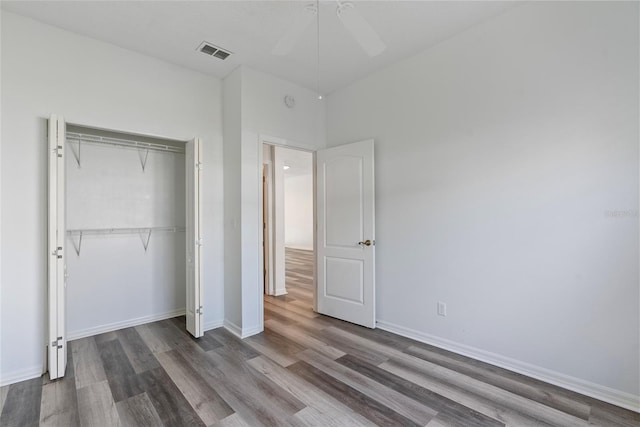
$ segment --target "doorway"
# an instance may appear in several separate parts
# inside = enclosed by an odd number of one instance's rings
[[[48,124],[48,251],[51,255],[48,264],[48,369],[51,380],[64,376],[67,362],[67,340],[79,338],[185,314],[187,330],[196,337],[203,335],[201,271],[201,183],[202,157],[201,140],[180,141],[66,123],[62,117],[52,114]]]
[[[317,150],[296,149],[283,139],[260,135],[258,147],[258,161],[256,165],[256,206],[258,213],[257,232],[255,242],[259,256],[257,273],[267,277],[267,293],[264,282],[258,275],[256,280],[258,327],[248,330],[245,336],[250,336],[267,328],[276,330],[266,323],[280,315],[269,303],[285,310],[287,316],[270,323],[276,323],[275,328],[281,331],[292,321],[304,321],[322,314],[370,328],[375,328],[375,212],[374,139],[369,139]],[[283,160],[282,149],[311,152],[312,166],[313,276],[312,292],[313,302],[295,300],[286,287],[286,259],[284,221],[278,217],[284,217],[284,171],[291,168]],[[266,220],[263,216],[265,208],[263,204],[263,177],[264,163],[270,166],[272,180],[272,189],[269,193],[270,203]],[[268,244],[267,272],[263,272],[263,243],[260,236],[264,227],[268,227],[271,239]]]
[[[265,319],[269,319],[290,310],[291,304],[297,309],[312,314],[314,310],[314,273],[315,269],[314,234],[314,156],[312,152],[269,144],[263,144],[263,208],[264,302]]]

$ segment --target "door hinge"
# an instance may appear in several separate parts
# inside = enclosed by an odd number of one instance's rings
[[[59,260],[60,259],[63,257],[62,250],[64,248],[60,247],[56,247],[58,248],[52,252],[52,256],[56,256]]]
[[[56,340],[51,342],[52,349],[53,348],[57,348],[59,349],[63,347],[63,342],[62,344],[63,337],[57,337],[57,339]]]
[[[195,244],[198,246],[203,246],[203,239],[196,239]]]
[[[203,315],[203,306],[200,306],[199,308],[195,310],[196,314]]]
[[[203,170],[203,163],[199,162],[196,163],[196,168],[199,170]]]

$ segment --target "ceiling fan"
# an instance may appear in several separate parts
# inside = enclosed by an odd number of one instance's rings
[[[387,48],[379,36],[371,26],[362,16],[358,11],[354,3],[350,2],[336,0],[337,5],[336,14],[346,28],[352,35],[357,42],[370,57],[374,57],[382,53]],[[284,56],[289,54],[306,29],[315,21],[318,13],[317,4],[307,4],[300,12],[296,20],[276,45],[272,51],[273,55]]]

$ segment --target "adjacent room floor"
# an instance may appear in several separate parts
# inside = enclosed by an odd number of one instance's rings
[[[316,314],[312,310],[312,252],[288,250],[287,295],[280,297],[265,297],[265,332],[242,341],[221,328],[209,331],[200,340],[192,339],[185,331],[184,316],[69,342],[68,372],[64,379],[52,382],[43,377],[2,388],[0,426],[58,425],[232,426],[285,425],[317,426],[368,425],[402,426],[595,425],[639,426],[640,415],[523,376],[379,330],[371,330]]]

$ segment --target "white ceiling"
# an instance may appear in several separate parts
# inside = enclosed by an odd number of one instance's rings
[[[317,70],[317,44],[315,24],[307,29],[291,53],[285,57],[275,56],[270,52],[308,1],[182,1],[1,1],[1,9],[24,15],[49,24],[222,78],[241,63],[315,90]],[[327,94],[399,60],[410,56],[487,19],[502,13],[517,4],[513,2],[469,1],[355,1],[356,8],[373,27],[388,47],[382,54],[373,58],[368,57],[342,25],[335,12],[336,1],[322,0],[320,6],[320,92]],[[205,40],[235,53],[224,62],[195,50]]]

